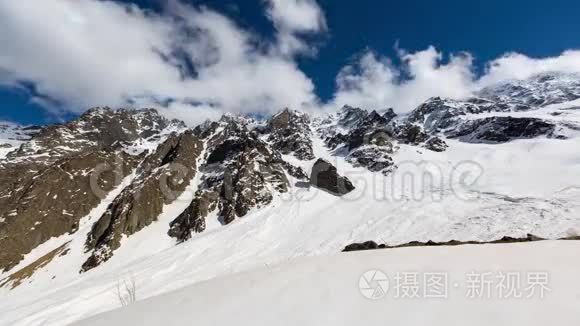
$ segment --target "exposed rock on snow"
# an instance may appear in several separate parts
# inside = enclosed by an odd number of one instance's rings
[[[446,150],[449,147],[445,141],[440,138],[436,136],[434,136],[430,138],[425,142],[425,147],[430,150],[437,152],[442,152]]]
[[[391,143],[386,149],[384,146],[372,146],[374,145],[360,147],[350,152],[347,157],[346,160],[355,166],[362,166],[373,172],[381,172],[384,174],[390,173],[395,167],[394,162],[391,156],[393,152]]]
[[[0,170],[0,184],[4,185],[0,191],[0,258],[0,269],[8,270],[15,266],[22,259],[24,255],[48,239],[76,231],[80,218],[86,214],[102,200],[93,190],[94,186],[105,192],[109,191],[125,176],[129,174],[135,163],[132,157],[122,153],[118,154],[102,151],[88,151],[62,159],[48,165],[34,162],[25,162],[18,164],[6,164]],[[90,174],[98,166],[112,168],[97,174]]]
[[[421,126],[407,122],[403,122],[405,123],[398,124],[394,126],[395,131],[394,132],[397,139],[401,142],[405,144],[419,145],[419,144],[423,143],[428,140],[429,136],[428,135]]]
[[[24,268],[12,274],[8,277],[4,279],[0,280],[0,288],[6,286],[10,286],[12,290],[19,286],[25,281],[29,278],[33,276],[36,271],[44,267],[50,263],[54,259],[59,256],[66,255],[68,251],[67,247],[69,243],[66,243],[51,251],[38,259]]]
[[[23,126],[8,122],[4,122],[0,121],[0,142],[9,140],[24,141],[29,140],[42,129],[42,127],[33,125],[31,126]]]
[[[543,107],[549,105],[572,101],[580,98],[580,74],[576,73],[562,73],[549,72],[542,73],[525,80],[510,80],[493,85],[484,89],[479,92],[479,96],[485,97],[497,102],[504,102],[516,107],[520,106],[535,107]]]
[[[229,115],[187,131],[182,123],[161,118],[155,111],[92,109],[74,122],[27,131],[20,127],[0,129],[0,142],[15,146],[0,149],[0,265],[1,292],[7,303],[0,308],[0,324],[65,324],[116,306],[110,299],[111,280],[134,268],[144,298],[202,280],[298,257],[338,252],[346,243],[383,238],[392,245],[414,242],[425,244],[492,240],[506,234],[516,239],[529,232],[552,240],[576,232],[580,225],[579,183],[569,176],[580,173],[576,150],[580,145],[580,116],[577,83],[568,76],[550,75],[483,91],[472,98],[457,100],[431,98],[408,115],[396,116],[393,110],[372,111],[346,106],[337,113],[311,119],[308,115],[287,109],[267,121]],[[356,202],[329,195],[346,193],[354,188],[351,182],[337,173],[357,176]],[[111,167],[94,180],[102,194],[96,196],[89,185],[97,165]],[[369,242],[350,247],[369,249],[387,246]],[[26,277],[14,291],[6,289],[21,275]],[[312,188],[305,185],[313,166],[321,173],[313,173]],[[76,297],[96,298],[90,307]],[[478,182],[463,184],[465,175],[473,176]],[[170,192],[161,191],[162,181],[166,179]],[[183,165],[183,174],[171,167]],[[55,250],[70,243],[59,255]],[[92,270],[79,275],[79,269]]]
[[[396,116],[391,108],[382,115],[375,111],[368,112],[359,108],[355,108],[345,105],[336,117],[331,117],[319,122],[318,130],[328,147],[334,150],[346,152],[347,161],[356,166],[362,166],[374,172],[380,172],[387,174],[394,169],[394,163],[392,158],[395,148],[393,142],[396,140],[395,131],[396,122],[393,120]]]
[[[552,106],[580,99],[580,75],[576,74],[556,73],[543,73],[524,80],[513,80],[500,83],[477,92],[477,97],[469,98],[462,101],[458,100],[444,99],[437,97],[428,100],[410,113],[407,121],[422,124],[428,133],[433,134],[443,131],[453,137],[458,133],[463,135],[473,133],[464,139],[499,142],[504,142],[518,138],[530,138],[545,135],[564,139],[566,132],[552,135],[554,128],[565,130],[570,129],[570,125],[564,121],[557,123],[530,117],[521,117],[527,120],[514,120],[507,116],[488,117],[494,113],[516,113],[537,111]],[[516,130],[508,130],[503,124],[512,123],[517,125]],[[489,134],[481,135],[477,133],[485,133],[481,128],[488,128],[495,129]],[[561,112],[553,112],[552,116],[559,116]],[[477,117],[487,114],[486,118]],[[490,139],[485,139],[488,135]]]
[[[61,157],[89,150],[109,149],[121,149],[137,142],[150,138],[154,138],[167,129],[177,130],[185,127],[184,123],[176,120],[169,120],[163,117],[154,109],[140,110],[112,110],[108,108],[94,108],[89,110],[78,119],[62,125],[55,125],[44,128],[28,142],[24,143],[18,150],[9,154],[9,158],[24,160],[41,156],[48,160],[53,161]]]
[[[425,242],[415,241],[398,245],[390,246],[386,244],[378,244],[373,241],[368,241],[361,243],[354,243],[346,246],[342,251],[344,252],[379,249],[387,249],[411,247],[432,246],[450,246],[467,245],[490,244],[515,243],[539,241],[545,241],[546,239],[530,234],[529,234],[524,237],[515,237],[505,236],[497,240],[489,241],[464,241],[452,240],[444,242],[429,241]],[[580,237],[566,237],[559,240],[580,240]]]
[[[139,164],[143,157],[126,153],[123,149],[149,139],[152,144],[158,141],[167,130],[176,130],[183,126],[181,122],[168,120],[160,115],[154,110],[121,110],[115,111],[105,108],[96,108],[88,111],[79,118],[66,124],[47,127],[40,130],[34,127],[25,130],[32,138],[7,155],[6,159],[0,161],[0,182],[3,186],[0,190],[0,249],[0,269],[9,270],[21,260],[24,254],[53,237],[76,232],[79,220],[99,204],[105,194],[113,188]]]
[[[343,155],[351,165],[364,167],[370,171],[390,174],[398,167],[395,158],[400,145],[421,146],[437,153],[449,148],[445,138],[457,138],[466,142],[502,143],[517,139],[544,136],[556,138],[567,138],[579,129],[576,122],[568,120],[564,110],[551,112],[550,119],[525,116],[504,116],[500,114],[538,111],[540,107],[579,98],[577,77],[569,75],[545,74],[526,81],[510,82],[483,90],[475,97],[461,101],[438,98],[429,99],[406,117],[397,117],[392,108],[381,113],[346,106],[337,114],[312,122],[307,115],[293,110],[285,109],[261,125],[252,119],[227,114],[218,122],[209,122],[195,128],[193,133],[203,141],[207,150],[199,169],[191,159],[181,162],[190,171],[199,171],[201,183],[190,206],[172,222],[169,234],[181,240],[189,239],[192,233],[205,230],[205,219],[215,211],[223,225],[245,215],[253,208],[268,205],[276,194],[288,191],[288,175],[300,180],[309,179],[303,168],[283,160],[281,155],[293,155],[300,160],[313,160],[313,135],[311,131],[314,127],[335,155]],[[120,235],[130,235],[154,221],[162,206],[172,200],[156,198],[160,190],[156,183],[167,171],[166,163],[176,163],[175,135],[158,148],[171,131],[184,131],[183,123],[162,118],[155,110],[111,110],[107,108],[96,108],[88,111],[77,120],[65,124],[42,128],[0,127],[24,143],[1,162],[0,180],[7,186],[0,190],[0,223],[5,226],[1,232],[11,232],[12,236],[1,238],[6,243],[14,243],[14,250],[0,258],[0,267],[7,268],[14,265],[22,255],[49,237],[74,230],[79,218],[99,202],[99,198],[90,196],[91,192],[76,186],[88,179],[94,164],[113,164],[114,154],[123,156],[122,177],[138,166],[135,182],[124,191],[97,224],[87,240],[87,248],[93,252],[93,257],[107,257],[118,245]],[[67,203],[62,207],[50,203],[51,197],[64,198],[71,190],[79,201],[74,209],[67,209],[66,217],[71,221],[49,232],[43,229],[52,225],[39,219],[52,220],[57,211],[62,212]],[[55,181],[50,169],[65,172],[58,182],[66,193],[51,190],[45,185]],[[137,204],[133,198],[135,192],[143,192],[150,195],[146,203]],[[193,174],[187,174],[177,187],[177,193],[187,186]],[[13,240],[24,232],[33,240]],[[115,178],[111,176],[101,182],[113,186]],[[62,167],[63,162],[75,167],[69,171]],[[335,192],[336,185],[324,185]]]
[[[322,159],[318,159],[315,163],[311,171],[310,182],[315,187],[326,190],[335,195],[344,195],[355,189],[351,182],[345,177],[339,175],[336,168],[328,162]]]
[[[163,143],[158,147],[157,151],[146,157],[137,170],[137,175],[132,184],[125,188],[109,207],[105,213],[93,226],[88,236],[86,246],[87,251],[94,251],[83,265],[81,270],[86,271],[109,259],[114,251],[119,247],[123,235],[132,235],[154,222],[162,211],[163,205],[172,203],[184,190],[197,172],[196,162],[203,149],[203,143],[189,130],[180,135],[173,134]]]
[[[408,122],[422,124],[427,131],[431,133],[440,131],[451,127],[462,121],[461,118],[470,114],[480,114],[485,112],[498,111],[507,111],[508,107],[497,106],[494,102],[483,100],[459,101],[435,97],[429,99],[410,113],[408,117]]]
[[[393,108],[388,108],[383,114],[383,118],[388,122],[392,121],[393,119],[397,117],[397,115],[394,111]]]
[[[288,191],[288,180],[286,176],[286,172],[297,177],[304,177],[303,171],[282,160],[280,153],[270,148],[268,144],[260,139],[257,133],[248,130],[247,126],[236,121],[228,120],[223,120],[220,124],[213,125],[210,132],[201,132],[208,137],[206,141],[209,145],[207,160],[201,168],[201,183],[191,204],[171,223],[169,235],[183,241],[189,239],[193,233],[203,232],[206,227],[206,217],[215,210],[222,224],[228,224],[238,217],[244,217],[253,207],[262,207],[269,204],[274,199],[274,193],[284,193]],[[276,128],[280,128],[285,124],[281,117],[291,118],[283,113],[274,124]]]
[[[6,155],[18,147],[24,142],[28,141],[36,134],[42,129],[38,126],[23,126],[8,122],[0,122],[0,160],[6,157]]]
[[[312,137],[310,129],[310,119],[306,114],[288,109],[286,109],[271,118],[268,122],[267,132],[269,132],[268,141],[272,143],[273,148],[279,151],[283,154],[292,154],[300,160],[311,160],[315,158],[313,153],[312,144]]]
[[[447,136],[451,138],[457,138],[467,142],[479,142],[484,141],[500,143],[509,141],[513,139],[524,138],[532,138],[543,135],[551,135],[555,129],[555,125],[537,118],[517,118],[506,116],[508,117],[492,117],[467,121],[457,127],[457,129],[447,132]]]
[[[373,241],[365,241],[367,242],[359,243],[355,243],[347,245],[342,251],[344,252],[359,251],[369,250],[382,249],[386,248],[388,247],[384,244],[380,244],[380,245]]]

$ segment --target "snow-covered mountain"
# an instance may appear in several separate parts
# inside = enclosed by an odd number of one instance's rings
[[[13,123],[0,121],[0,159],[5,157],[8,153],[13,150],[17,147],[22,143],[31,139],[31,137],[39,131],[41,127],[37,126],[21,126]]]
[[[407,115],[396,115],[392,109],[375,111],[347,106],[330,115],[314,116],[286,108],[265,121],[225,114],[219,121],[209,121],[191,129],[179,121],[166,119],[153,110],[129,110],[91,109],[75,121],[34,131],[10,126],[3,129],[16,142],[0,161],[0,266],[0,324],[21,325],[63,325],[119,306],[115,288],[126,279],[134,281],[141,299],[235,272],[281,263],[300,257],[337,253],[350,243],[371,240],[392,245],[413,241],[488,240],[532,234],[553,240],[580,233],[580,181],[570,176],[580,174],[580,76],[563,74],[545,74],[523,81],[510,81],[483,90],[471,98],[460,100],[431,98]]]
[[[519,110],[532,109],[554,104],[558,104],[573,101],[580,98],[580,74],[576,73],[551,72],[536,75],[524,80],[508,80],[483,89],[478,92],[479,96],[490,99],[497,102],[504,102],[510,104],[513,110]]]

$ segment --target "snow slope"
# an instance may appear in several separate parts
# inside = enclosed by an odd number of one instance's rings
[[[15,289],[0,288],[0,325],[64,325],[119,307],[116,291],[117,283],[134,278],[138,288],[137,299],[141,300],[205,281],[237,273],[282,264],[299,274],[302,265],[305,272],[335,266],[345,269],[356,267],[356,261],[341,261],[351,255],[332,257],[349,243],[370,240],[393,245],[411,241],[491,240],[507,236],[522,236],[529,233],[548,238],[556,238],[580,233],[580,178],[580,137],[573,132],[567,140],[540,138],[515,140],[504,144],[471,144],[449,139],[447,151],[440,153],[402,144],[393,156],[398,167],[389,177],[351,166],[340,153],[330,152],[319,138],[313,139],[314,156],[324,158],[336,165],[340,173],[350,178],[357,188],[344,197],[336,197],[291,179],[291,191],[276,198],[270,206],[254,211],[226,226],[221,226],[215,216],[208,218],[206,231],[179,245],[167,235],[167,223],[188,205],[199,182],[194,179],[181,198],[164,208],[159,220],[147,228],[128,238],[107,263],[83,274],[76,273],[86,257],[80,254],[86,237],[86,230],[47,243],[24,258],[28,263],[69,241],[71,246],[77,244],[76,252],[53,260]],[[537,268],[553,267],[547,243],[531,244],[529,251],[518,252],[507,258],[497,257],[499,263],[517,263],[518,254],[536,258]],[[442,269],[448,265],[439,265],[426,254],[416,257],[417,265],[404,265],[413,268],[431,267]],[[552,118],[579,121],[580,110],[565,110],[568,105],[549,108],[566,113]],[[426,312],[448,312],[451,308],[428,303]],[[230,298],[223,294],[224,305],[210,310],[225,315]],[[298,258],[319,256],[320,264],[311,259],[312,264],[293,263]],[[314,161],[291,160],[309,172]],[[492,259],[499,249],[485,253],[476,251],[474,256],[489,255],[490,268],[494,266]],[[503,308],[492,305],[500,319],[506,312]],[[379,305],[381,315],[396,314]],[[466,303],[458,302],[457,311],[470,308]],[[519,309],[534,312],[537,306],[523,306]],[[553,256],[569,248],[554,247]],[[216,306],[219,294],[207,301]],[[359,257],[370,257],[368,268],[375,258],[366,253]],[[381,263],[382,252],[376,256],[376,264]],[[315,304],[330,298],[319,296]],[[430,253],[442,249],[424,248]],[[338,275],[334,282],[346,282]],[[314,272],[314,280],[324,278]],[[371,308],[359,308],[366,314]],[[539,247],[543,256],[534,253]],[[525,114],[544,114],[534,111]],[[275,303],[268,308],[276,309]],[[358,275],[352,282],[356,285]]]
[[[483,325],[579,325],[580,288],[577,278],[580,272],[577,254],[580,249],[580,241],[547,241],[538,243],[411,248],[352,253],[305,259],[204,282],[164,295],[141,301],[122,309],[96,316],[76,324],[80,326],[143,325],[348,325]],[[490,280],[499,273],[517,273],[522,278],[520,286],[515,287],[524,297],[518,298],[500,293],[497,287],[502,281],[493,281],[490,290],[483,290],[481,298],[474,294],[479,285],[468,281],[475,279],[470,274],[491,272]],[[389,286],[384,298],[368,299],[360,293],[360,277],[369,270],[379,270],[386,274]],[[425,275],[434,272],[446,274],[447,295],[436,298],[424,295],[423,289],[434,289],[423,282]],[[420,293],[418,298],[403,298],[404,284],[395,280],[396,273],[418,273]],[[527,276],[536,272],[547,276],[547,282],[538,284],[532,297],[526,298],[533,290],[526,291],[529,285]],[[539,284],[546,284],[546,291],[542,299]]]
[[[111,260],[88,273],[53,277],[58,270],[76,263],[55,260],[31,277],[26,287],[18,287],[14,290],[0,289],[0,325],[62,325],[119,307],[115,289],[119,282],[131,278],[135,279],[140,300],[214,278],[291,261],[303,256],[324,256],[337,253],[347,244],[367,240],[396,244],[416,240],[492,240],[508,235],[520,236],[530,233],[545,237],[554,238],[576,233],[580,230],[580,181],[569,176],[580,175],[580,161],[577,150],[580,146],[580,138],[561,140],[537,138],[496,145],[484,144],[468,144],[450,140],[448,152],[438,153],[403,145],[396,155],[399,167],[393,175],[385,177],[351,165],[339,156],[333,156],[318,138],[313,143],[315,155],[330,160],[357,185],[357,189],[345,197],[335,197],[325,192],[293,183],[292,191],[275,199],[273,204],[263,209],[255,211],[225,227],[212,227],[179,246],[167,236],[165,218],[143,231],[127,239]],[[163,210],[169,212],[185,207],[188,200],[178,200]],[[421,181],[425,173],[442,181],[433,183]],[[313,161],[301,163],[309,171]],[[84,240],[85,233],[77,232],[76,236]],[[478,176],[477,183],[464,182]],[[541,268],[549,265],[539,259]],[[404,178],[409,175],[416,177],[410,181]]]
[[[14,150],[22,143],[30,138],[22,129],[22,126],[9,122],[4,121],[0,121],[0,159],[4,158],[9,152]]]

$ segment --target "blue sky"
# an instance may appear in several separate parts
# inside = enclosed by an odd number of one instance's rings
[[[0,20],[4,14],[9,28],[0,33],[0,59],[3,51],[12,60],[0,61],[0,119],[30,124],[63,121],[78,115],[90,105],[146,105],[155,106],[175,103],[167,114],[195,121],[227,111],[246,113],[253,110],[263,113],[274,111],[283,105],[329,107],[352,101],[361,106],[394,106],[404,112],[416,102],[412,99],[401,101],[402,96],[420,98],[440,92],[446,96],[462,95],[469,90],[456,93],[449,90],[466,77],[475,85],[489,63],[512,51],[540,61],[529,61],[532,66],[542,67],[547,65],[553,69],[576,69],[577,54],[565,56],[564,52],[580,48],[580,19],[576,16],[580,9],[580,2],[559,0],[547,1],[386,1],[286,0],[304,6],[284,7],[273,0],[221,1],[173,1],[141,0],[133,2],[139,9],[120,11],[129,1],[100,3],[95,0],[80,0],[74,5],[68,0],[58,0],[40,5],[36,1],[24,0],[0,5]],[[252,37],[243,48],[250,47],[251,54],[242,53],[232,61],[246,67],[240,74],[241,86],[221,72],[235,69],[238,64],[210,70],[212,77],[192,85],[180,85],[155,59],[136,57],[132,51],[147,51],[164,43],[162,34],[151,33],[169,26],[175,28],[174,23],[156,21],[174,16],[193,21],[191,25],[204,30],[220,29],[222,17],[235,25],[225,28],[224,33],[235,34],[238,30]],[[442,89],[429,89],[428,81],[402,84],[399,80],[384,90],[380,83],[391,83],[392,74],[396,79],[413,77],[409,63],[421,53],[436,58],[435,68],[440,74],[429,82],[449,85]],[[179,53],[177,66],[184,67],[183,62],[191,62],[192,68],[205,61],[194,56],[212,56],[214,52],[190,52],[168,46],[168,52]],[[523,58],[511,58],[501,63],[504,71],[497,76],[525,75],[519,67],[528,65]],[[139,69],[152,74],[116,75],[125,57],[131,66],[127,74]],[[238,51],[225,42],[217,46],[217,62],[224,56]],[[463,52],[470,52],[471,61],[450,64],[450,55]],[[29,21],[51,14],[57,25],[35,25]],[[146,41],[133,44],[135,38],[146,39],[155,34],[150,47]],[[57,26],[62,22],[71,25],[73,30],[82,25],[74,34],[68,36],[69,25]],[[105,35],[98,35],[101,25],[110,28]],[[154,76],[168,73],[157,85]],[[37,38],[51,38],[56,41],[49,44]],[[132,22],[124,36],[127,18]],[[214,91],[221,94],[212,97],[205,94]],[[476,76],[464,77],[466,69]],[[185,8],[193,9],[191,13],[183,14]],[[276,81],[268,72],[281,78]],[[424,53],[431,45],[434,51]],[[264,87],[275,82],[277,87]],[[134,68],[131,62],[143,65]],[[46,69],[52,65],[60,69]],[[288,14],[294,8],[296,15]],[[200,46],[197,39],[192,45]]]

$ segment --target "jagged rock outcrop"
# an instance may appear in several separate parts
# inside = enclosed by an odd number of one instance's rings
[[[434,136],[430,138],[425,142],[425,148],[429,149],[429,150],[437,152],[441,152],[445,151],[448,147],[447,143],[440,138],[436,136]]]
[[[543,136],[561,139],[567,138],[567,134],[574,132],[579,127],[564,120],[555,120],[522,115],[521,112],[540,110],[542,106],[574,100],[580,97],[580,87],[574,82],[565,82],[558,80],[555,84],[563,83],[563,88],[554,88],[554,84],[541,86],[543,82],[550,84],[554,76],[550,74],[536,76],[525,82],[516,81],[505,84],[506,88],[490,87],[477,93],[478,97],[461,100],[444,99],[437,97],[428,100],[410,113],[408,117],[407,123],[411,123],[417,128],[423,127],[425,131],[414,130],[419,137],[419,141],[424,141],[428,135],[434,136],[443,135],[449,138],[456,138],[466,142],[478,142],[501,143],[520,138],[532,138]],[[444,146],[431,146],[434,144],[425,144],[426,148],[444,149]],[[507,112],[521,113],[516,116],[507,116]],[[553,112],[551,116],[560,116],[561,112]],[[505,113],[500,115],[491,115],[495,112]],[[513,97],[508,94],[520,94]],[[478,117],[485,113],[487,117]]]
[[[60,157],[89,150],[104,149],[130,149],[134,145],[150,138],[155,141],[159,139],[154,137],[167,129],[176,130],[185,128],[183,122],[167,119],[158,114],[155,109],[139,110],[113,110],[109,108],[94,108],[87,111],[78,119],[62,125],[55,125],[44,128],[29,142],[25,143],[16,151],[9,154],[8,158],[25,160],[30,157],[34,158],[42,155],[48,160],[54,160]]]
[[[346,158],[347,161],[355,166],[362,166],[373,172],[380,172],[384,174],[390,173],[395,167],[394,161],[391,154],[393,154],[392,145],[388,147],[374,146],[367,146],[356,149],[350,152]]]
[[[6,158],[0,161],[0,182],[3,186],[0,190],[0,249],[0,269],[9,270],[17,264],[25,254],[50,238],[77,231],[80,220],[99,204],[106,194],[116,186],[136,167],[142,156],[129,154],[124,149],[146,140],[142,137],[154,137],[163,131],[162,127],[169,126],[174,123],[162,117],[152,110],[141,112],[125,110],[92,109],[76,120],[62,125],[56,125],[38,130],[34,127],[26,131],[31,133],[32,139],[23,143],[19,148],[9,153]]]
[[[485,88],[478,92],[478,96],[490,99],[492,101],[505,103],[514,108],[512,111],[531,109],[575,100],[580,98],[580,74],[576,73],[548,72],[538,74],[524,80],[508,80]]]
[[[181,241],[189,239],[193,234],[205,231],[206,219],[213,212],[222,224],[229,224],[237,218],[245,216],[252,208],[266,206],[273,200],[274,192],[283,193],[288,192],[288,181],[286,173],[302,179],[304,172],[300,169],[283,160],[279,152],[275,151],[265,142],[260,139],[259,134],[248,129],[242,121],[229,119],[223,119],[220,123],[208,126],[209,130],[198,129],[199,133],[207,136],[208,152],[206,161],[200,170],[202,174],[200,185],[191,204],[170,225],[169,235]],[[283,126],[283,122],[278,121],[274,123],[278,129]]]
[[[286,171],[289,175],[299,180],[307,180],[308,176],[302,168],[291,164],[289,162],[283,161],[282,161],[281,165]]]
[[[139,231],[155,221],[162,211],[164,205],[172,203],[185,189],[197,172],[197,161],[203,149],[203,144],[198,137],[194,135],[192,131],[187,131],[179,135],[173,134],[157,148],[155,152],[145,158],[137,170],[137,176],[132,183],[121,192],[110,205],[104,214],[93,226],[87,238],[86,249],[93,253],[81,268],[84,272],[109,259],[114,251],[120,246],[120,242],[123,235],[130,235]]]
[[[509,141],[513,139],[524,138],[532,138],[543,135],[549,135],[553,133],[555,129],[555,125],[537,118],[518,118],[502,116],[500,117],[492,117],[467,121],[459,125],[457,129],[447,132],[447,136],[451,138],[458,138],[463,141],[470,142],[489,142],[500,143]]]
[[[393,108],[389,108],[382,115],[384,119],[386,119],[387,122],[391,122],[393,119],[397,117],[397,114],[395,113]]]
[[[484,100],[477,101],[473,103],[469,101],[457,101],[449,99],[444,99],[439,97],[435,97],[429,99],[414,110],[409,115],[407,120],[411,123],[417,123],[422,125],[430,133],[439,132],[451,127],[461,121],[461,117],[471,114],[478,114],[494,110],[494,103],[490,101]]]
[[[335,195],[340,196],[344,195],[356,189],[348,178],[339,175],[337,169],[330,163],[322,159],[318,159],[315,163],[312,168],[310,179],[310,184],[316,187],[327,191]]]
[[[16,265],[24,255],[50,238],[74,232],[78,229],[80,219],[99,203],[102,198],[100,194],[108,192],[120,182],[130,172],[136,161],[127,154],[102,151],[89,151],[64,158],[48,165],[28,162],[17,164],[5,164],[0,171],[0,181],[4,186],[0,191],[0,252],[0,269],[8,270]]]
[[[392,108],[381,114],[376,111],[367,111],[345,105],[338,114],[333,117],[320,121],[318,127],[318,131],[328,147],[338,153],[344,154],[347,161],[356,166],[364,167],[373,172],[379,172],[386,175],[398,168],[393,158],[398,148],[397,144],[406,144],[414,146],[421,146],[436,151],[444,151],[447,147],[445,141],[439,137],[433,136],[423,127],[424,116],[432,115],[441,109],[440,103],[433,99],[437,103],[421,106],[407,117],[398,119]],[[434,130],[433,135],[438,133]]]
[[[394,127],[395,131],[394,132],[396,139],[402,143],[407,144],[418,145],[428,140],[429,136],[424,130],[421,126],[407,122],[395,125]]]
[[[338,174],[335,167],[324,161],[317,161],[310,177],[300,166],[311,165],[304,161],[315,160],[319,136],[331,154],[342,157],[351,164],[374,172],[390,174],[413,147],[441,153],[458,141],[497,144],[521,138],[547,137],[561,139],[578,136],[580,125],[574,118],[577,102],[565,107],[550,105],[580,99],[580,75],[546,73],[521,81],[510,81],[486,88],[465,99],[430,98],[407,115],[398,116],[393,109],[374,111],[348,106],[323,118],[310,118],[308,114],[286,109],[266,120],[254,119],[227,114],[218,121],[204,123],[189,131],[182,122],[165,119],[154,110],[113,110],[106,108],[91,109],[74,121],[43,128],[0,124],[0,251],[0,270],[10,270],[31,250],[52,237],[77,232],[82,219],[123,179],[131,175],[131,181],[92,226],[87,226],[86,249],[90,256],[81,269],[88,270],[110,258],[121,243],[120,239],[144,229],[158,218],[164,206],[171,203],[195,179],[194,193],[188,207],[167,225],[167,232],[179,241],[187,240],[194,234],[205,230],[206,220],[215,218],[225,225],[273,202],[277,195],[288,191],[290,184],[302,188],[308,178],[313,185],[340,196],[355,189],[351,182]],[[376,244],[368,243],[358,247],[371,249]],[[427,153],[418,149],[413,155]]]
[[[356,108],[348,105],[344,105],[338,114],[337,119],[338,117],[338,125],[346,128],[351,129],[361,124],[362,121],[366,118],[369,112],[360,108]]]
[[[368,112],[359,108],[355,108],[348,106],[344,106],[334,119],[328,119],[320,122],[318,129],[326,144],[330,149],[339,150],[346,152],[346,160],[356,166],[362,166],[373,172],[381,172],[388,175],[395,167],[392,157],[395,150],[394,119],[396,115],[391,108],[382,115],[375,111]]]
[[[311,160],[315,158],[313,153],[312,144],[312,135],[310,129],[310,119],[306,114],[295,111],[289,109],[285,109],[271,118],[267,123],[268,141],[271,142],[273,148],[279,151],[283,154],[291,154],[301,160]]]

